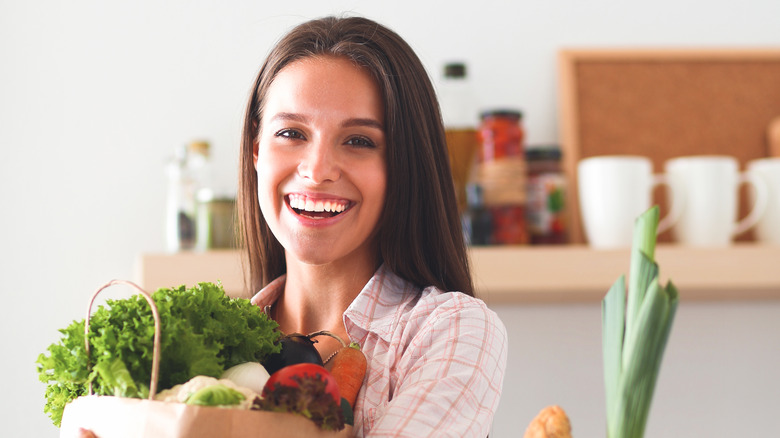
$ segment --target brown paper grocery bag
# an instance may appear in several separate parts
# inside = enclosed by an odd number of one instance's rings
[[[81,428],[89,430],[98,438],[157,438],[258,438],[267,437],[316,438],[320,437],[331,438],[352,437],[352,427],[348,425],[339,432],[323,431],[312,421],[298,414],[227,408],[197,406],[180,403],[156,401],[152,398],[157,391],[160,354],[160,318],[155,304],[150,294],[135,284],[120,280],[113,280],[97,290],[90,300],[85,321],[85,347],[89,358],[89,329],[91,309],[98,294],[106,288],[121,283],[136,289],[151,306],[155,328],[149,399],[141,399],[93,395],[91,381],[88,387],[89,395],[77,398],[65,406],[60,429],[60,438],[77,438]]]
[[[206,438],[223,437],[227,438],[290,437],[334,437],[351,436],[352,431],[350,426],[338,433],[320,430],[315,423],[302,416],[294,414],[224,408],[195,406],[178,403],[116,397],[91,395],[77,398],[66,406],[61,425],[60,438],[76,438],[80,428],[91,430],[98,438],[135,438],[139,437],[192,438]]]

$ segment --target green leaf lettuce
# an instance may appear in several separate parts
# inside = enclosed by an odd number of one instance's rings
[[[251,361],[263,362],[269,355],[280,351],[278,325],[248,300],[227,297],[221,285],[210,283],[201,283],[191,288],[160,289],[152,295],[161,318],[161,354],[158,390],[170,388],[199,375],[218,377],[228,368],[241,363]],[[127,299],[106,301],[106,306],[100,306],[90,318],[90,362],[93,370],[88,370],[84,338],[84,320],[76,321],[59,332],[63,335],[59,342],[49,346],[46,353],[40,355],[36,362],[40,380],[47,384],[45,410],[55,425],[59,426],[65,405],[79,396],[86,395],[88,382],[92,380],[94,394],[142,398],[148,397],[152,365],[154,322],[150,307],[142,296],[136,295]]]

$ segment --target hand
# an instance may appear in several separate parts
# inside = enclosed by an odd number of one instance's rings
[[[97,438],[95,434],[90,430],[88,430],[83,428],[79,428],[78,431],[77,438]]]

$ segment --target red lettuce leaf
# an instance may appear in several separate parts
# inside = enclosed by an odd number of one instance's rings
[[[302,376],[295,376],[291,378],[297,382],[297,387],[282,385],[277,382],[267,392],[263,391],[266,397],[258,402],[260,409],[275,412],[285,412],[299,414],[315,422],[321,429],[338,431],[345,427],[345,419],[343,410],[340,403],[336,403],[331,395],[326,392],[326,382],[316,377]]]

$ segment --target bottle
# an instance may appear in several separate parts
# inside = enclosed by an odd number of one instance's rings
[[[526,216],[532,245],[549,244],[563,244],[568,242],[565,215],[565,192],[566,188],[565,177],[561,168],[561,150],[556,146],[539,146],[526,150],[526,159],[528,172],[527,189]]]
[[[196,236],[195,247],[198,251],[205,251],[211,247],[212,204],[215,198],[214,190],[212,189],[210,151],[210,142],[202,140],[191,141],[188,148],[188,167],[195,181]]]
[[[484,205],[490,210],[493,221],[493,235],[492,240],[494,244],[528,244],[529,238],[525,218],[526,188],[526,169],[524,151],[525,132],[521,124],[522,114],[519,110],[501,109],[483,112],[479,131],[480,147],[477,157],[477,179],[483,190]]]
[[[466,186],[471,176],[476,152],[479,144],[476,130],[478,123],[477,99],[468,78],[466,64],[462,62],[453,62],[445,65],[442,80],[440,84],[438,96],[441,109],[451,169],[455,186],[458,208],[461,215],[467,208],[467,201]]]
[[[208,230],[198,226],[198,220],[203,217],[202,206],[212,197],[209,178],[209,143],[205,141],[194,141],[177,149],[173,158],[167,165],[168,186],[166,216],[166,246],[168,251],[173,252],[207,248],[207,242],[203,237],[208,235]]]

